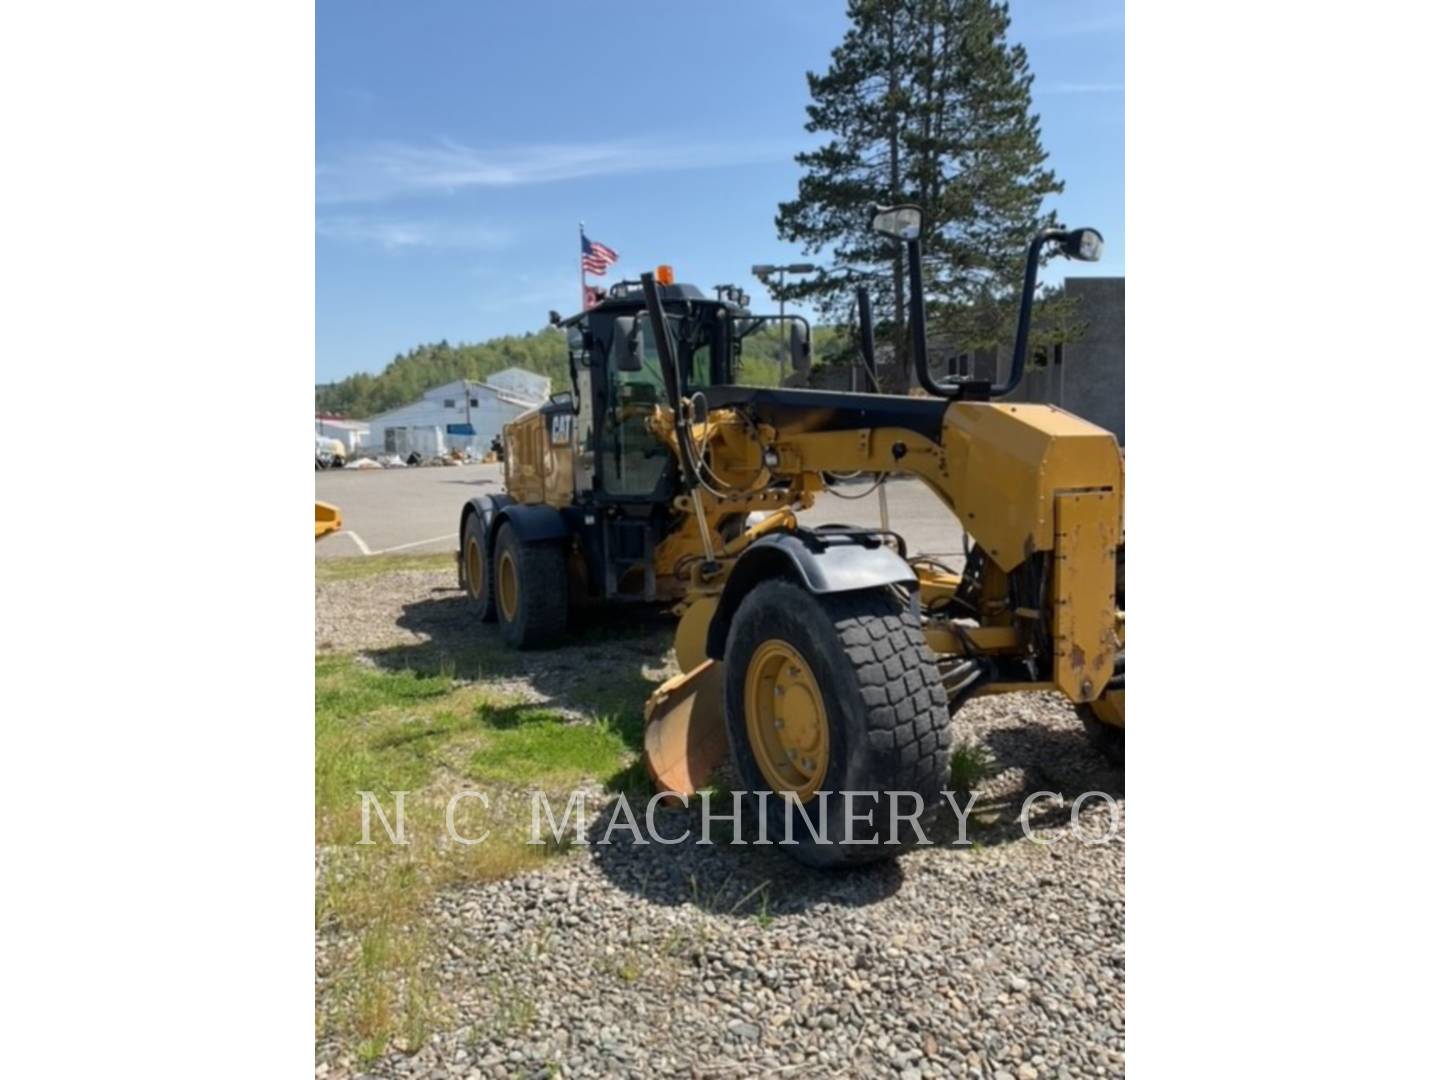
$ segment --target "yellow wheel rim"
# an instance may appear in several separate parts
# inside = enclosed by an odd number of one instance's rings
[[[1099,698],[1091,704],[1092,711],[1100,721],[1123,731],[1124,725],[1124,689],[1119,690],[1108,690]]]
[[[466,556],[466,579],[469,592],[472,598],[480,599],[483,594],[483,586],[481,557],[478,541],[472,537],[467,545]]]
[[[514,621],[518,608],[518,597],[519,593],[518,574],[514,558],[511,552],[505,550],[500,556],[497,569],[498,598],[500,607],[507,622]]]
[[[830,733],[821,689],[808,663],[789,643],[773,638],[762,643],[752,655],[746,673],[745,691],[746,725],[750,746],[764,777],[775,793],[794,792],[803,803],[819,789],[828,767]]]

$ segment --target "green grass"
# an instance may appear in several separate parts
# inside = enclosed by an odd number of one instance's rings
[[[388,793],[422,787],[433,772],[436,742],[406,738],[418,730],[434,730],[436,734],[459,726],[453,715],[441,712],[427,715],[453,694],[451,680],[441,677],[388,674],[364,669],[349,657],[328,657],[316,662],[316,811],[324,817],[357,807],[360,790]]]
[[[540,782],[553,786],[571,786],[587,777],[608,778],[621,769],[630,755],[624,738],[613,723],[604,719],[591,723],[569,723],[544,710],[522,709],[514,720],[507,719],[500,725],[489,722],[482,745],[470,756],[468,775],[479,781],[509,781],[521,784]],[[481,705],[482,724],[491,710]]]
[[[976,743],[968,743],[957,747],[951,754],[951,782],[954,789],[968,791],[987,779],[996,775],[998,771],[998,766],[992,754],[983,745]]]
[[[361,1061],[372,1061],[391,1049],[416,1051],[443,1017],[426,959],[429,949],[420,915],[437,890],[459,883],[500,879],[539,865],[566,847],[528,845],[528,788],[560,795],[587,778],[608,782],[613,791],[635,782],[640,723],[637,713],[578,723],[548,709],[500,698],[481,683],[457,681],[444,665],[432,673],[377,669],[348,656],[316,657],[315,733],[316,835],[324,867],[317,885],[317,925],[342,927],[350,947],[320,973],[319,1024],[349,1040]],[[372,845],[361,845],[360,791],[374,791],[394,823],[395,792],[404,791],[406,845],[391,844],[378,820],[371,820]],[[467,799],[456,817],[462,835],[492,834],[484,843],[462,847],[447,840],[444,811],[451,795],[462,789],[484,790],[491,796],[490,814]],[[498,1029],[521,1032],[533,1021],[533,1005],[515,1001],[494,1022]]]
[[[317,582],[342,581],[408,570],[419,570],[432,571],[445,570],[456,571],[456,559],[453,551],[435,554],[355,556],[349,557],[321,558],[315,560],[315,575]]]

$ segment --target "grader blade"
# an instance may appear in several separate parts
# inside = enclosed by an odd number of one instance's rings
[[[647,723],[644,740],[646,766],[658,789],[689,795],[698,791],[727,756],[728,742],[724,717],[724,691],[723,664],[707,659],[697,667],[662,684],[647,701],[645,711]]]

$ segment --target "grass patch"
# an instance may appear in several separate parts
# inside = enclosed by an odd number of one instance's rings
[[[540,709],[494,710],[481,706],[482,723],[488,729],[482,745],[471,755],[467,772],[475,780],[503,781],[526,784],[541,782],[566,788],[587,777],[607,778],[622,768],[630,755],[618,725],[604,718],[592,723],[572,723]]]
[[[954,790],[971,790],[985,780],[996,775],[998,771],[998,764],[989,750],[979,743],[968,743],[960,746],[953,751],[951,758],[951,782]]]
[[[342,929],[334,954],[324,954],[318,976],[320,1025],[350,1041],[362,1061],[370,1062],[392,1049],[417,1050],[442,1018],[422,916],[437,890],[457,883],[496,880],[539,865],[565,847],[528,844],[530,788],[558,795],[587,779],[606,780],[633,775],[639,717],[576,723],[544,708],[498,699],[481,684],[456,681],[445,668],[431,673],[377,670],[345,655],[316,657],[315,733],[316,833],[321,870],[317,883],[317,927]],[[405,845],[391,842],[377,811],[371,810],[370,845],[362,845],[361,791],[374,792],[392,828],[397,826],[397,799],[403,791]],[[447,804],[461,790],[485,791],[490,807],[473,798],[456,802],[455,824],[461,837],[491,833],[485,842],[466,846],[450,840],[446,828]],[[521,1033],[533,1019],[533,1005],[513,1001],[496,1021],[500,1028]]]
[[[315,560],[315,577],[317,582],[344,581],[402,571],[415,570],[432,571],[456,569],[456,560],[453,551],[434,554],[355,556],[351,557],[321,558]]]
[[[422,788],[434,770],[434,751],[447,732],[458,726],[454,714],[443,710],[453,691],[450,678],[389,674],[364,669],[347,657],[328,657],[316,662],[316,812],[330,827],[319,830],[321,841],[344,842],[330,818],[358,807],[358,792],[368,790],[385,795]],[[413,738],[419,731],[431,734],[430,740]]]

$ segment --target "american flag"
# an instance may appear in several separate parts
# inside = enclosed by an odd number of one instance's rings
[[[616,252],[604,245],[590,240],[581,233],[581,265],[584,272],[598,276],[604,276],[608,265],[618,261],[618,256]]]

